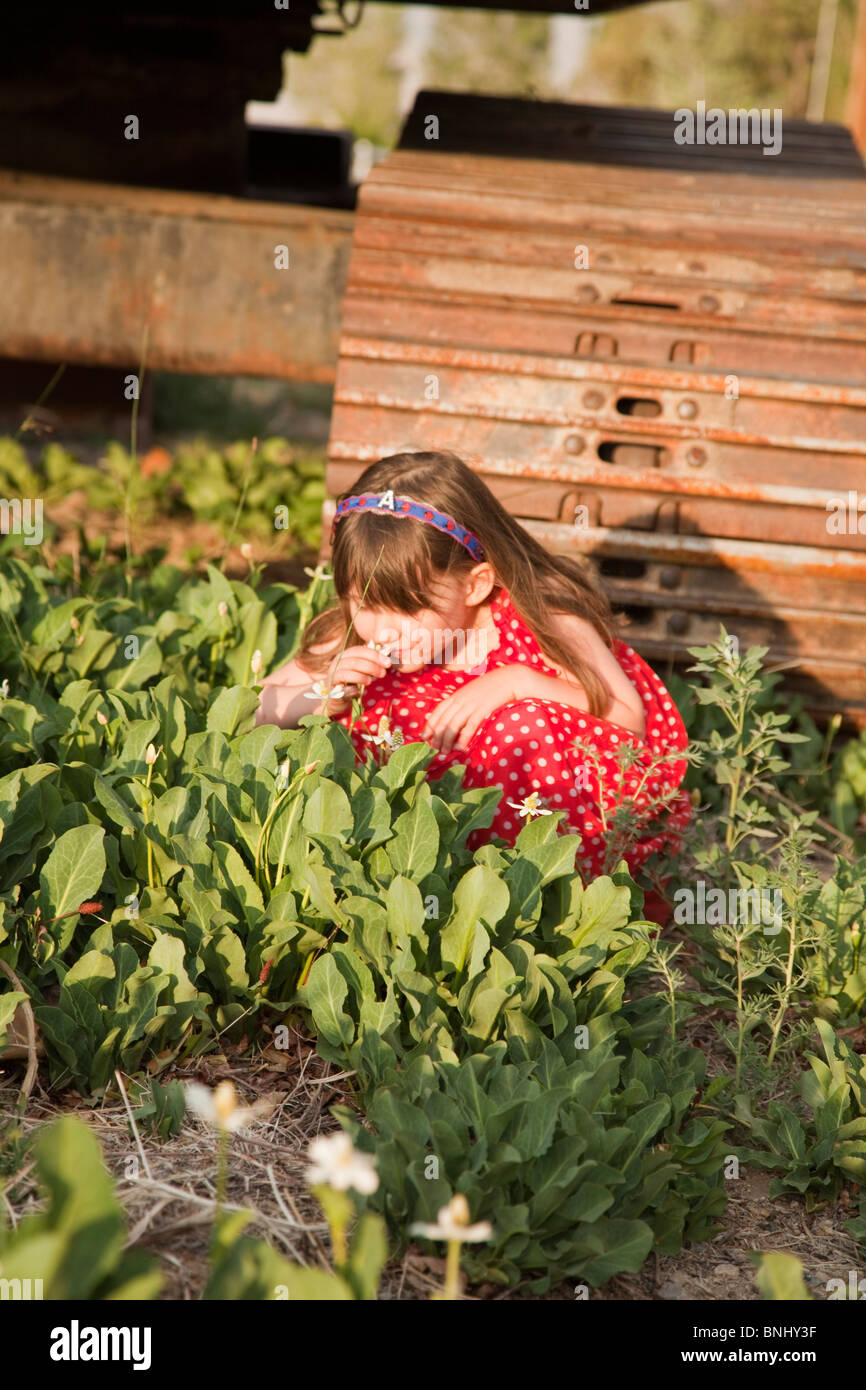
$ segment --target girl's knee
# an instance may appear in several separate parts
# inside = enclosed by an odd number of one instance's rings
[[[524,699],[512,702],[499,708],[478,728],[472,747],[491,770],[504,776],[506,791],[515,782],[543,792],[555,786],[566,769],[563,748],[562,732],[555,714],[536,701]]]

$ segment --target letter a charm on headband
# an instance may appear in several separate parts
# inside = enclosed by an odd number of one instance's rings
[[[467,549],[476,561],[484,561],[484,549],[476,537],[451,516],[425,504],[402,496],[396,501],[393,490],[388,490],[381,494],[366,494],[347,497],[337,504],[331,530],[332,543],[336,533],[336,525],[348,512],[365,511],[388,512],[397,519],[408,518],[426,523],[455,540]]]

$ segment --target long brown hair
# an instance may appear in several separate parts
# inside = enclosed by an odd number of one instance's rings
[[[506,588],[516,610],[534,634],[543,652],[580,681],[588,696],[591,714],[602,715],[611,697],[605,682],[580,654],[559,638],[549,620],[552,614],[572,614],[590,622],[610,646],[619,628],[609,603],[589,565],[582,560],[548,553],[505,509],[477,474],[452,452],[432,451],[390,455],[367,468],[344,496],[393,490],[453,516],[480,540],[499,586]],[[430,525],[396,522],[394,517],[369,511],[348,513],[337,525],[331,560],[340,605],[323,612],[307,626],[297,656],[303,667],[315,674],[326,671],[334,652],[312,653],[310,647],[341,642],[351,623],[348,595],[361,595],[368,584],[365,605],[410,615],[428,607],[440,612],[434,600],[437,580],[468,573],[477,562],[461,544]]]

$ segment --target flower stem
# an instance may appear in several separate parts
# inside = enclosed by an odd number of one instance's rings
[[[445,1283],[442,1297],[446,1300],[452,1301],[459,1299],[459,1281],[461,1242],[457,1240],[449,1240],[447,1248]]]
[[[786,968],[784,989],[773,1025],[772,1032],[771,1044],[768,1056],[768,1065],[772,1065],[776,1052],[780,1031],[790,1000],[796,944],[795,921],[793,915],[789,928],[789,947]]]
[[[229,1132],[220,1126],[218,1138],[217,1159],[215,1229],[219,1226],[226,1197],[227,1183]]]

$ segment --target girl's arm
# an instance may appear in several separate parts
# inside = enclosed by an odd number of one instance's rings
[[[343,649],[339,638],[309,648],[312,654],[334,655],[326,674],[319,677],[325,686],[335,691],[340,686],[344,687],[343,695],[333,695],[327,702],[309,697],[317,678],[297,660],[288,662],[261,682],[263,688],[255,724],[276,723],[286,728],[296,727],[302,715],[326,713],[333,718],[344,713],[351,707],[353,695],[364,690],[371,680],[382,677],[391,666],[390,658],[381,652],[359,645]]]
[[[593,666],[611,693],[611,701],[601,717],[628,729],[643,738],[645,734],[645,718],[642,699],[615,657],[592,624],[571,614],[556,614],[553,619],[560,632],[563,642],[579,650],[588,665]],[[545,663],[560,673],[553,678],[538,672],[527,672],[538,685],[539,697],[557,700],[586,711],[589,703],[585,690],[576,677],[559,667],[542,653]]]
[[[564,703],[588,713],[590,703],[585,689],[573,673],[564,671],[542,653],[545,663],[559,673],[555,676],[546,675],[526,663],[512,662],[481,675],[442,700],[429,714],[419,736],[446,753],[456,747],[465,749],[481,724],[493,711],[511,702],[535,698]],[[563,643],[575,647],[589,666],[594,667],[610,691],[608,706],[599,716],[629,730],[641,738],[645,738],[645,720],[641,697],[597,632],[589,623],[570,615],[555,615]]]
[[[312,700],[305,696],[319,677],[308,671],[296,660],[292,660],[260,681],[263,688],[255,718],[255,725],[276,724],[284,728],[295,728],[303,714],[322,714],[325,702]],[[311,648],[314,653],[328,651],[333,644]]]

